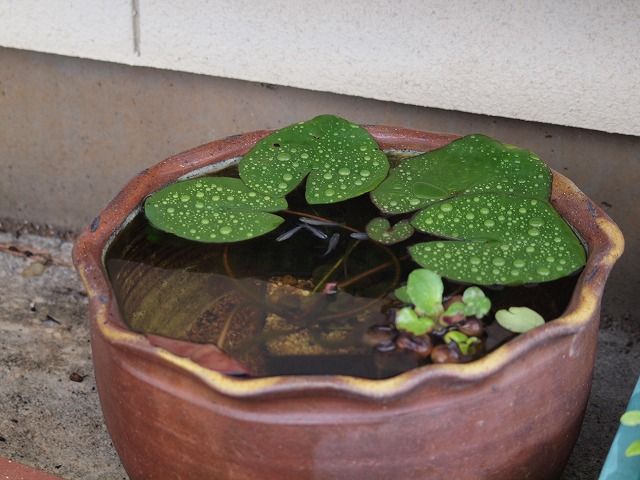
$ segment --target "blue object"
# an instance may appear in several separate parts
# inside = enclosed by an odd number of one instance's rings
[[[631,427],[620,425],[600,475],[599,480],[640,480],[640,456],[628,457],[625,456],[625,451],[630,444],[635,440],[640,439],[640,426]],[[627,410],[640,410],[640,378],[631,397]]]

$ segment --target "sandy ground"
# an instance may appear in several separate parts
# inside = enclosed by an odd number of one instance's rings
[[[103,422],[92,369],[87,322],[87,299],[82,286],[71,265],[69,234],[60,237],[29,233],[0,233],[0,455],[45,470],[66,479],[126,479]],[[598,355],[592,393],[581,435],[562,480],[583,480],[596,479],[617,428],[617,420],[624,409],[640,369],[640,323],[633,322],[629,313],[604,309]]]
[[[45,237],[26,234],[17,239],[12,234],[0,233],[0,245],[15,244],[20,250],[47,252],[29,257],[5,252],[0,254],[0,455],[47,471],[68,479],[127,479],[112,445],[102,419],[92,368],[86,317],[87,299],[82,286],[71,265],[71,242],[52,237]],[[43,261],[50,264],[43,269],[34,265]]]

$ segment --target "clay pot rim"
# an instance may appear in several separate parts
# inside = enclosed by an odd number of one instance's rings
[[[562,316],[512,340],[480,359],[466,364],[427,365],[387,379],[378,380],[347,376],[305,376],[299,375],[256,378],[236,378],[210,369],[198,363],[193,355],[178,354],[153,344],[148,336],[130,331],[123,322],[103,262],[104,254],[110,242],[118,232],[139,209],[142,201],[151,193],[165,185],[216,163],[241,156],[271,131],[257,131],[212,142],[171,157],[139,173],[123,189],[82,232],[74,244],[73,257],[75,266],[88,292],[92,329],[114,347],[128,350],[198,379],[218,393],[237,398],[247,398],[327,392],[378,401],[391,399],[409,392],[421,384],[445,378],[456,383],[481,382],[543,343],[575,333],[597,318],[601,298],[608,275],[624,248],[624,239],[617,225],[567,178],[553,171],[552,203],[585,240],[588,246],[587,264],[581,274],[568,307]],[[460,136],[432,133],[386,126],[365,126],[383,149],[426,151],[441,147]]]

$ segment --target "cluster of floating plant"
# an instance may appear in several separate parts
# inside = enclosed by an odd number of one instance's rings
[[[491,310],[491,301],[478,286],[470,286],[460,295],[454,295],[444,298],[444,285],[441,277],[432,271],[425,269],[416,269],[409,274],[406,286],[399,287],[394,292],[395,297],[405,305],[395,311],[393,324],[373,326],[370,335],[377,350],[386,352],[398,349],[412,352],[422,358],[430,358],[433,363],[454,363],[471,360],[484,351],[484,338],[485,326],[482,320]],[[495,315],[497,321],[504,329],[521,334],[545,322],[541,316],[527,307],[512,307],[508,310],[498,310]]]
[[[369,336],[379,351],[407,350],[438,363],[469,360],[483,353],[483,318],[490,312],[491,302],[481,289],[471,285],[461,294],[445,298],[442,277],[459,283],[482,285],[519,285],[544,282],[570,275],[585,265],[585,251],[579,239],[550,203],[552,175],[548,167],[533,153],[480,135],[469,135],[439,149],[404,160],[393,168],[373,138],[362,127],[335,116],[325,115],[275,131],[257,143],[238,163],[239,178],[205,177],[175,183],[151,195],[145,202],[145,213],[152,226],[192,241],[228,244],[261,236],[278,228],[284,220],[276,212],[296,213],[300,221],[274,238],[281,243],[304,231],[328,241],[325,256],[332,252],[342,237],[338,232],[328,235],[321,227],[343,228],[356,241],[377,242],[380,246],[406,243],[409,256],[421,267],[409,273],[406,285],[395,290],[395,298],[404,305],[395,309],[392,323],[375,327]],[[382,216],[371,218],[363,232],[307,212],[290,212],[286,197],[306,179],[305,196],[308,205],[332,204],[368,194]],[[504,328],[519,334],[544,323],[541,316],[522,306],[496,312],[495,319]],[[325,290],[330,283],[327,275],[312,291]]]

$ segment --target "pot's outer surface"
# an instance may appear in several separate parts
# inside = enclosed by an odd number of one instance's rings
[[[126,470],[132,479],[381,479],[396,478],[476,480],[547,480],[559,477],[577,437],[588,398],[596,348],[600,303],[607,276],[623,249],[623,236],[610,218],[567,179],[554,172],[552,203],[588,244],[588,259],[565,315],[509,342],[480,360],[465,365],[430,365],[384,380],[329,376],[274,377],[244,380],[221,374],[234,368],[233,361],[214,348],[162,340],[128,331],[121,316],[103,264],[103,254],[111,239],[151,192],[196,170],[244,154],[268,132],[256,132],[214,142],[170,158],[136,176],[79,237],[74,249],[74,261],[89,293],[93,354],[98,388],[108,429]],[[387,127],[367,127],[383,149],[433,150],[458,137]]]

